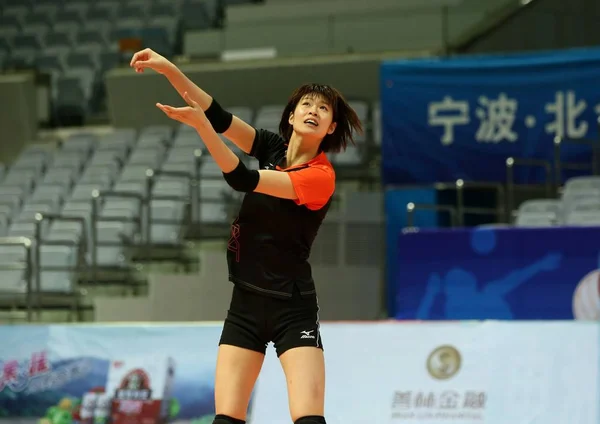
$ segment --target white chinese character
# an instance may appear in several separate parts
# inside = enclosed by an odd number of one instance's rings
[[[545,112],[555,115],[555,120],[546,125],[546,132],[556,136],[574,138],[581,138],[586,136],[588,128],[588,122],[581,122],[578,126],[576,122],[579,117],[585,110],[587,106],[586,102],[583,100],[576,102],[576,95],[574,91],[568,91],[565,93],[556,91],[554,103],[549,103],[545,105]]]
[[[449,96],[445,96],[442,102],[434,102],[429,104],[429,125],[444,125],[444,133],[441,139],[442,145],[451,145],[454,141],[454,126],[467,124],[470,122],[469,115],[469,104],[465,101],[455,101]],[[440,112],[444,113],[446,114],[440,114]]]
[[[482,121],[476,135],[477,141],[484,142],[492,142],[497,143],[504,140],[515,142],[519,136],[512,130],[512,128],[517,110],[517,101],[514,99],[509,99],[505,93],[501,93],[497,100],[491,100],[484,96],[480,97],[479,102],[483,108],[477,108],[476,113],[477,117]]]

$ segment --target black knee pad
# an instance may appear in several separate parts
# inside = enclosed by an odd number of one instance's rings
[[[294,424],[326,424],[325,418],[322,416],[306,416],[300,418],[296,420]]]
[[[227,416],[225,415],[220,414],[216,415],[213,421],[213,424],[244,424],[247,423],[243,420],[238,419]]]

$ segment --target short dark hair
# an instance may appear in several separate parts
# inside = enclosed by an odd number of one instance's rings
[[[289,140],[293,132],[293,128],[289,121],[290,113],[294,112],[297,105],[303,97],[312,95],[321,97],[332,107],[333,113],[333,120],[337,125],[334,132],[325,136],[321,143],[319,150],[325,152],[339,152],[345,150],[349,142],[354,144],[354,134],[363,134],[363,126],[357,114],[350,106],[342,94],[336,89],[330,86],[326,85],[312,83],[303,85],[296,89],[291,95],[283,112],[279,127],[279,132],[284,139]]]

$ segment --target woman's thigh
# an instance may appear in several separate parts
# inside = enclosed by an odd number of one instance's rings
[[[230,345],[222,344],[219,347],[216,369],[215,390],[215,403],[216,413],[225,415],[242,420],[246,419],[250,397],[264,360],[264,354],[251,350]]]
[[[286,377],[290,412],[293,422],[301,417],[313,415],[324,416],[325,378],[325,367],[323,350],[316,347],[297,347],[286,351],[280,357],[281,364]]]

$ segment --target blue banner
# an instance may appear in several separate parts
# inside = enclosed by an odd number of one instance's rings
[[[467,181],[506,182],[506,157],[535,158],[548,160],[552,165],[554,137],[559,136],[571,139],[598,139],[597,119],[600,114],[600,49],[579,49],[547,53],[500,56],[484,56],[444,59],[406,60],[383,62],[381,69],[382,147],[382,171],[385,184],[449,182],[461,178]],[[562,161],[591,163],[590,146],[565,144],[562,149]],[[516,182],[540,182],[544,175],[542,169],[520,168],[516,174]]]
[[[561,227],[521,229],[513,228],[485,228],[450,230],[427,230],[403,233],[399,238],[395,283],[395,317],[399,319],[444,320],[477,320],[481,319],[520,320],[564,320],[569,319],[600,320],[600,296],[599,291],[600,269],[600,248],[597,242],[600,237],[600,228]]]

